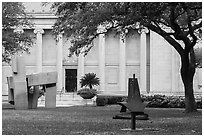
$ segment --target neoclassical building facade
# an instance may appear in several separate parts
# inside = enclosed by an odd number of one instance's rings
[[[103,94],[127,94],[128,78],[132,77],[134,73],[139,80],[140,89],[142,94],[155,94],[178,95],[184,95],[184,90],[179,71],[180,69],[180,58],[176,51],[161,37],[153,32],[146,29],[138,30],[137,29],[128,31],[126,38],[122,40],[121,36],[116,34],[114,31],[108,33],[107,35],[101,34],[94,41],[94,46],[85,57],[83,55],[68,57],[69,53],[70,41],[61,34],[56,39],[52,34],[52,27],[56,19],[54,14],[46,12],[34,12],[30,14],[34,17],[30,19],[34,24],[34,28],[23,30],[34,38],[34,43],[29,54],[24,53],[26,68],[26,74],[42,72],[57,71],[58,73],[58,80],[57,87],[58,91],[73,92],[80,89],[79,79],[85,74],[90,72],[95,73],[100,79],[100,86],[94,87]],[[11,65],[3,63],[2,70],[2,77],[3,96],[8,94],[6,77],[12,75]],[[195,94],[201,94],[202,90],[200,86],[202,83],[202,70],[197,68],[194,80],[194,86]],[[97,31],[101,31],[102,27]]]

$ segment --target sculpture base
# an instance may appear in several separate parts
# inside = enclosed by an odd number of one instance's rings
[[[121,113],[114,116],[113,119],[131,119],[131,113],[129,112],[125,112],[127,113]],[[140,114],[136,115],[136,118],[134,119],[139,120],[148,120],[149,118],[148,119],[148,114],[143,113],[145,114]]]

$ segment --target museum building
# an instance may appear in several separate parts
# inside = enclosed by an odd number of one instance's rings
[[[94,45],[87,55],[80,54],[79,56],[74,55],[69,58],[69,48],[71,45],[70,40],[63,36],[63,34],[57,36],[57,40],[52,33],[52,27],[57,18],[53,13],[44,11],[39,12],[31,11],[30,13],[33,17],[29,19],[34,23],[34,27],[29,29],[22,30],[33,36],[34,42],[29,54],[24,53],[26,67],[26,74],[56,71],[58,72],[58,79],[57,88],[58,92],[75,92],[81,88],[79,81],[82,76],[87,73],[95,73],[100,80],[100,85],[95,87],[102,94],[127,94],[128,84],[128,78],[131,78],[135,74],[140,86],[140,90],[142,94],[154,94],[177,95],[184,95],[184,90],[180,74],[180,57],[173,47],[166,42],[162,37],[153,32],[146,29],[134,29],[127,32],[125,39],[121,39],[121,35],[117,35],[115,31],[112,31],[107,34],[101,34],[93,41]],[[2,81],[3,95],[8,95],[8,90],[6,77],[11,76],[12,74],[12,69],[9,64],[3,63],[2,70]],[[201,87],[202,83],[202,69],[196,69],[196,73],[194,79],[194,88],[195,94],[201,95],[202,89]],[[101,31],[102,27],[97,30]]]

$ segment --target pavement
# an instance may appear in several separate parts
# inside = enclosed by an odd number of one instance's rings
[[[96,98],[95,97],[91,99],[84,99],[75,93],[66,93],[62,94],[57,94],[56,99],[56,107],[67,107],[81,105],[96,105],[96,101],[95,103]],[[38,100],[38,107],[45,107],[45,96],[41,96]],[[11,108],[14,106],[9,104],[6,98],[5,97],[2,101],[2,108]]]

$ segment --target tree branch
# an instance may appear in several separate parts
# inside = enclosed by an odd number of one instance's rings
[[[174,18],[176,19],[181,15],[185,13],[185,11],[183,11]]]
[[[187,38],[187,33],[183,31],[182,30],[179,25],[176,21],[175,15],[176,5],[177,4],[171,3],[170,8],[170,20],[172,27],[172,28],[175,32],[175,35],[174,36],[176,40],[182,40],[184,42],[185,46],[189,45],[190,41],[188,37]],[[185,12],[185,9],[184,10]]]
[[[160,28],[159,28],[152,24],[150,24],[145,27],[147,27],[151,30],[155,32],[164,38],[170,45],[174,47],[177,52],[181,55],[182,55],[184,50],[180,44],[167,33],[163,30]]]

